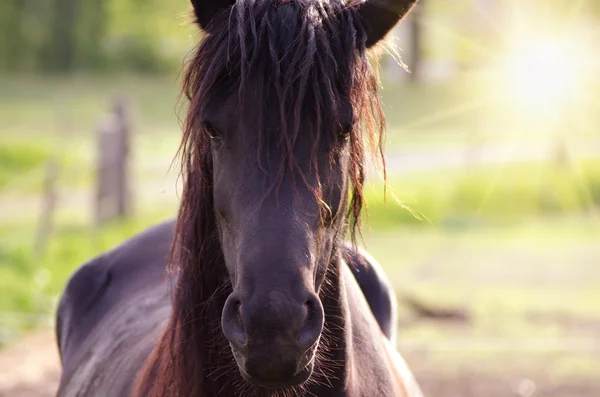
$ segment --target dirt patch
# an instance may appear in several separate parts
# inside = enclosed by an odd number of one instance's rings
[[[423,390],[424,396],[439,397],[528,397],[596,397],[600,390],[600,382],[574,382],[559,384],[555,384],[549,379],[536,379],[522,378],[518,376],[502,375],[495,375],[483,373],[464,373],[454,376],[442,375],[430,372],[417,374],[417,378]]]
[[[60,364],[54,336],[52,330],[47,329],[26,336],[7,348],[0,350],[0,397],[50,397],[55,395],[58,385],[60,373]]]
[[[600,380],[593,378],[571,378],[567,381],[554,378],[540,372],[539,366],[525,377],[516,373],[510,362],[506,362],[505,371],[480,371],[476,360],[470,360],[468,367],[455,367],[455,372],[446,364],[436,363],[428,359],[429,355],[414,351],[405,354],[426,396],[437,397],[557,397],[596,397],[600,391]],[[60,366],[53,331],[48,329],[26,336],[15,344],[0,351],[0,397],[54,397],[57,389],[60,373]]]

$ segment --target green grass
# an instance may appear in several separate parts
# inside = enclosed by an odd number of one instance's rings
[[[49,151],[44,147],[31,142],[22,141],[15,144],[4,144],[0,146],[0,191],[7,185],[14,180],[15,175],[22,175],[30,172],[43,164],[49,157]]]
[[[0,322],[0,345],[2,337],[36,325],[22,319],[28,319],[27,313],[48,317],[53,315],[58,298],[64,287],[66,282],[77,266],[97,255],[117,245],[134,234],[173,215],[165,210],[164,212],[146,211],[144,215],[106,225],[97,230],[79,222],[60,221],[44,254],[40,258],[33,254],[34,226],[26,223],[4,224],[0,226],[0,301],[0,313],[16,313],[16,317],[8,317]]]
[[[575,214],[597,216],[600,209],[600,160],[576,161],[565,168],[558,168],[552,163],[529,163],[501,166],[488,166],[465,170],[442,170],[416,174],[390,180],[388,195],[384,196],[381,184],[370,185],[366,193],[370,225],[374,228],[391,228],[401,225],[413,224],[446,228],[463,228],[483,223],[492,224],[517,224],[527,222],[534,218]]]

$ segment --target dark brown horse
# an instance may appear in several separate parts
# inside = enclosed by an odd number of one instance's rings
[[[369,0],[363,4],[330,0],[192,0],[197,20],[205,35],[187,68],[183,89],[190,102],[181,149],[184,187],[178,218],[144,232],[83,266],[70,280],[58,310],[57,333],[63,367],[59,396],[168,396],[191,397],[232,396],[333,396],[372,397],[421,396],[412,376],[393,346],[393,294],[376,264],[342,241],[347,232],[354,239],[362,207],[362,190],[367,150],[380,148],[384,126],[375,77],[366,54],[405,15],[416,0]],[[165,263],[169,262],[170,282],[164,278]]]

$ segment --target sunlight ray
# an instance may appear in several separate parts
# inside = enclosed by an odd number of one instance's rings
[[[410,130],[427,127],[439,122],[467,113],[475,111],[486,105],[486,101],[478,100],[472,100],[447,109],[440,110],[424,117],[404,124],[399,125],[395,128],[399,130]]]
[[[485,206],[489,201],[492,195],[493,191],[496,187],[507,165],[507,161],[500,164],[500,165],[494,173],[492,177],[489,182],[485,188],[484,193],[476,209],[476,214],[479,216],[483,215]]]
[[[477,13],[481,18],[485,20],[486,24],[492,29],[497,36],[500,36],[504,34],[504,30],[503,23],[499,23],[498,19],[491,16],[494,14],[488,11],[490,10],[484,10],[483,4],[479,1],[475,0],[475,5]],[[493,10],[497,12],[499,10],[495,9]],[[494,2],[495,6],[498,4]]]
[[[510,9],[511,15],[510,20],[513,25],[511,28],[514,29],[513,34],[522,35],[527,29],[527,18],[523,9],[523,0],[510,0]]]
[[[441,32],[451,37],[461,44],[469,47],[469,49],[475,51],[478,55],[487,56],[494,52],[483,45],[477,42],[476,39],[466,36],[456,31],[452,28],[447,26],[439,21],[434,19],[431,17],[424,17],[421,22],[424,27],[431,29],[436,29]]]
[[[578,195],[580,195],[584,202],[584,209],[589,216],[596,218],[598,215],[598,209],[595,204],[590,182],[582,165],[582,161],[578,161],[576,158],[570,157],[568,161],[569,172],[573,175]],[[568,140],[563,140],[567,153],[572,153],[572,150],[569,150],[569,144]]]

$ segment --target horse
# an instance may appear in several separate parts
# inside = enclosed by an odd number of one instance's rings
[[[70,278],[57,310],[56,335],[63,369],[57,396],[213,397],[218,396],[422,397],[412,372],[395,349],[394,294],[378,264],[363,251],[355,249],[363,203],[362,191],[368,154],[381,153],[385,123],[379,97],[377,77],[368,54],[410,10],[418,0],[369,0],[362,3],[339,0],[191,0],[195,21],[204,34],[186,66],[182,90],[189,103],[179,152],[183,187],[177,218],[153,227],[82,265]]]

